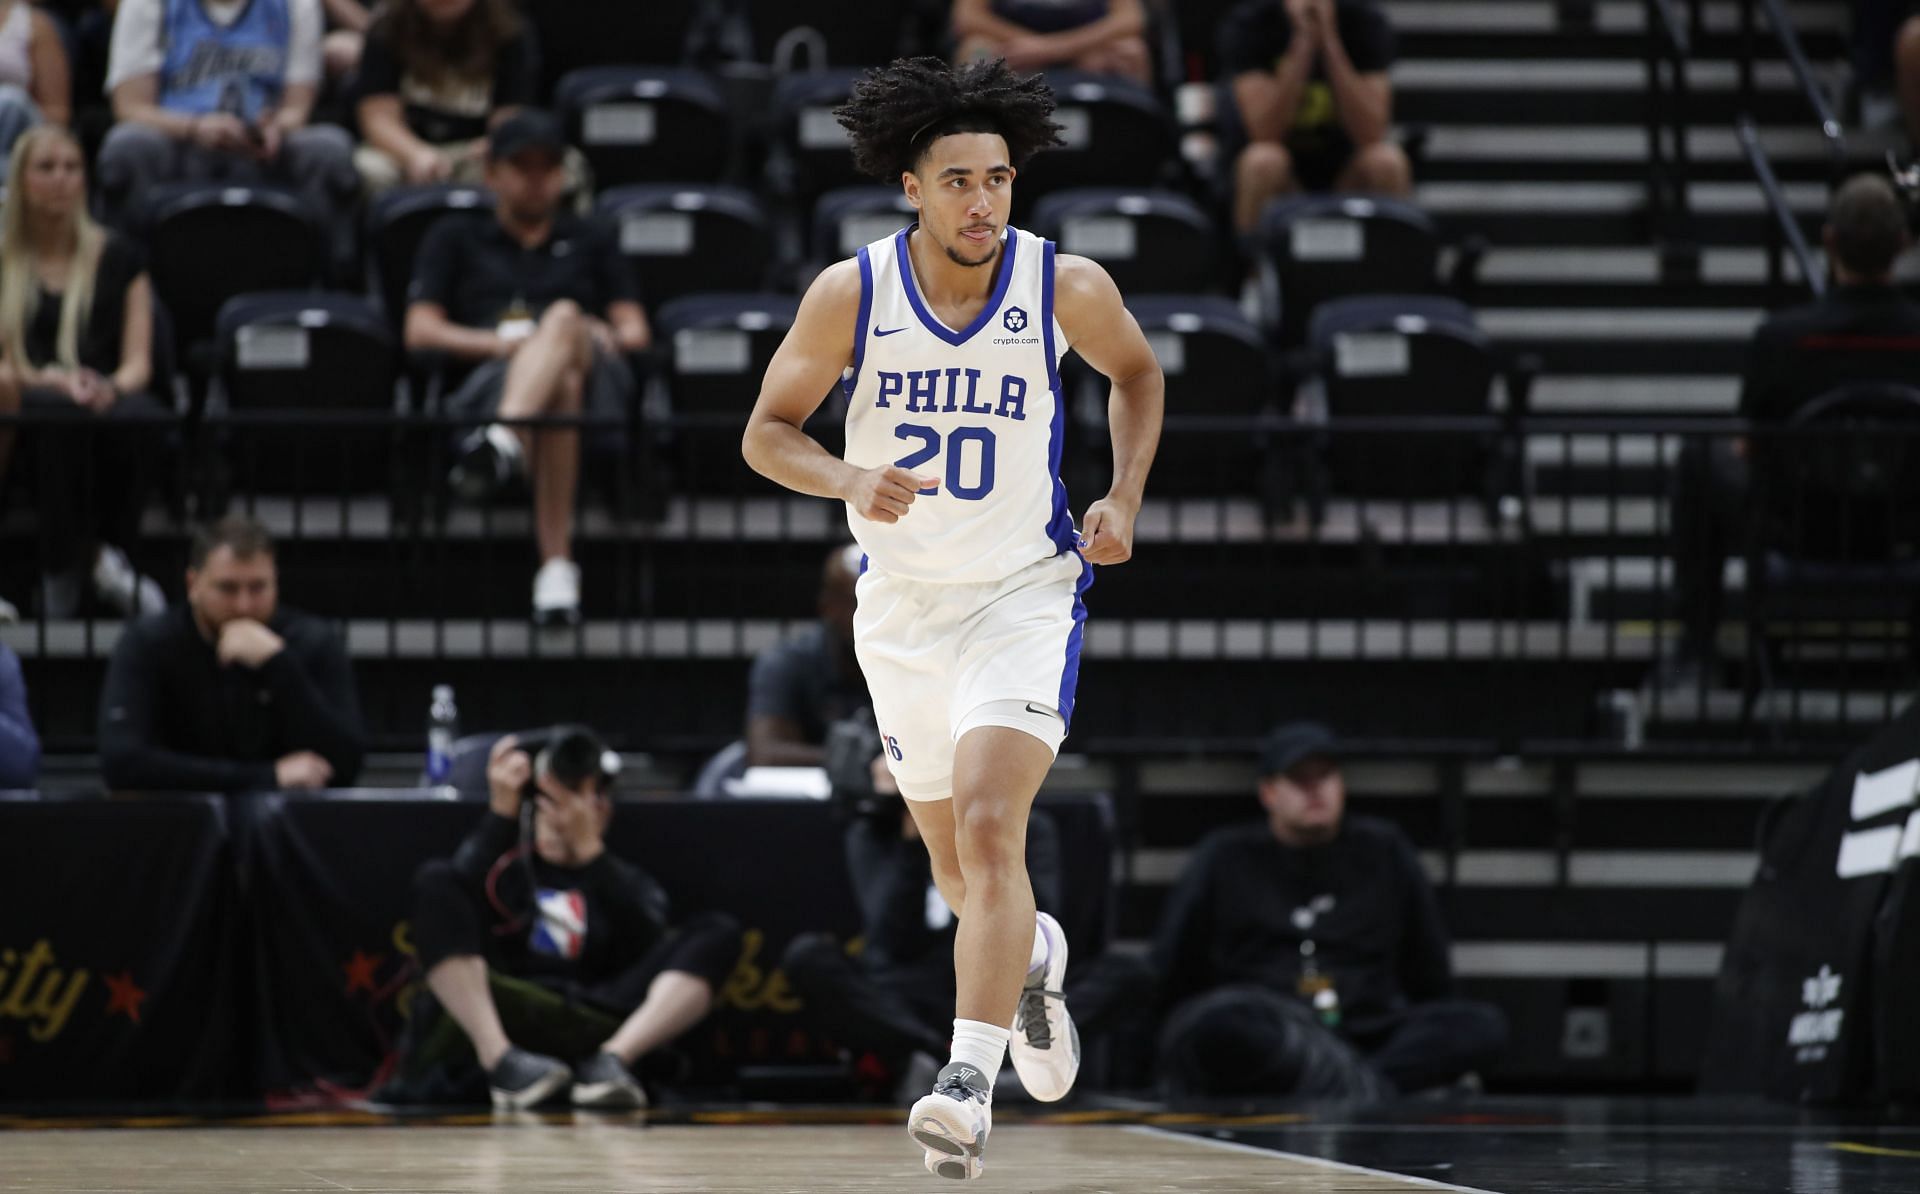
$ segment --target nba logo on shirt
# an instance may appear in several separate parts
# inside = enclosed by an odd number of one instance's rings
[[[578,890],[537,889],[536,893],[537,917],[530,936],[530,947],[534,952],[571,960],[579,958],[584,945],[587,913],[584,898]]]

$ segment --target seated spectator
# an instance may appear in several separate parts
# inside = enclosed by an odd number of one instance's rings
[[[21,133],[43,122],[64,128],[69,122],[71,111],[71,73],[66,48],[54,19],[25,0],[0,0],[0,153],[9,152]]]
[[[1740,415],[1761,426],[1784,423],[1809,402],[1844,384],[1881,381],[1920,387],[1920,308],[1893,285],[1893,263],[1911,242],[1904,207],[1884,176],[1863,174],[1846,181],[1833,198],[1822,237],[1833,283],[1817,301],[1773,313],[1759,325],[1749,346],[1740,396]],[[1662,665],[1661,681],[1669,687],[1694,688],[1712,678],[1724,593],[1723,569],[1726,556],[1745,547],[1735,540],[1746,519],[1750,476],[1745,442],[1688,438],[1674,473],[1675,586],[1684,625],[1677,653]]]
[[[119,223],[149,184],[180,180],[272,181],[293,187],[328,220],[358,190],[350,138],[341,128],[309,124],[320,81],[320,0],[121,0],[115,17],[107,82],[116,121],[99,152],[99,181],[108,218]]]
[[[479,182],[485,162],[487,128],[536,98],[540,72],[530,31],[508,0],[400,0],[384,9],[370,30],[359,73],[357,112],[364,143],[354,160],[370,194],[404,183]]]
[[[49,126],[29,131],[16,144],[7,178],[9,202],[0,236],[0,350],[22,409],[47,424],[27,433],[36,463],[42,570],[42,610],[50,618],[72,618],[80,608],[83,584],[114,613],[159,612],[167,604],[157,583],[136,573],[123,548],[137,538],[150,463],[163,428],[132,421],[165,413],[151,393],[151,287],[139,252],[127,239],[96,226],[85,209],[86,183],[81,147],[66,130]],[[0,477],[5,475],[7,451],[0,447]]]
[[[372,10],[358,0],[323,0],[326,31],[322,43],[322,57],[325,77],[331,81],[345,80],[351,76],[361,62],[365,36],[372,22]]]
[[[955,995],[954,946],[957,920],[934,884],[929,854],[888,770],[877,754],[871,763],[872,794],[849,820],[845,833],[845,863],[862,917],[861,948],[852,956],[829,934],[808,934],[793,941],[781,965],[804,1004],[808,1022],[846,1048],[875,1055],[913,1100],[927,1083],[906,1077],[914,1054],[924,1054],[928,1076],[947,1057]],[[1115,1029],[1131,1013],[1141,1011],[1153,979],[1142,963],[1114,955],[1084,959],[1075,954],[1067,969],[1067,997],[1082,1042]],[[1030,821],[1025,855],[1039,911],[1061,913],[1065,894],[1059,831],[1045,810],[1036,810]]]
[[[0,789],[31,789],[36,785],[41,755],[41,747],[27,703],[27,693],[19,658],[9,646],[0,641]]]
[[[1146,86],[1152,82],[1151,58],[1145,39],[1146,17],[1142,0],[953,0],[951,23],[958,45],[956,60],[962,63],[983,58],[1004,58],[1015,71],[1032,72],[1054,67],[1066,67],[1124,78]]]
[[[631,1068],[703,1020],[742,952],[742,929],[728,916],[702,913],[672,928],[665,893],[643,870],[607,851],[604,834],[614,811],[605,748],[588,729],[559,726],[531,756],[512,735],[495,744],[489,762],[489,810],[451,859],[428,862],[416,874],[412,930],[433,1000],[470,1043],[497,1107],[531,1108],[569,1085],[576,1106],[641,1107],[647,1099]],[[459,1051],[447,1048],[452,1031],[431,1007],[416,1001],[399,1084],[410,1095],[429,1097],[463,1087],[457,1077],[430,1078],[461,1069]],[[536,1049],[583,1055],[577,1069]]]
[[[1235,8],[1221,24],[1218,56],[1231,77],[1232,93],[1247,139],[1234,168],[1234,227],[1244,236],[1257,231],[1263,209],[1273,198],[1298,192],[1361,192],[1402,197],[1412,193],[1411,166],[1403,150],[1391,139],[1393,35],[1383,10],[1372,0],[1251,0]]]
[[[102,690],[97,735],[106,784],[111,789],[242,792],[350,787],[360,768],[366,739],[344,642],[328,623],[279,605],[275,547],[265,528],[250,519],[231,516],[193,534],[185,605],[130,623],[113,650]]]
[[[441,352],[469,371],[445,404],[448,413],[483,425],[463,439],[451,484],[469,501],[490,498],[509,481],[524,477],[532,488],[538,553],[542,562],[533,586],[533,616],[542,625],[575,623],[579,617],[579,570],[570,555],[580,464],[579,430],[506,426],[493,420],[588,414],[626,416],[636,383],[623,354],[646,349],[651,336],[629,266],[604,226],[589,224],[562,210],[564,140],[551,115],[525,108],[498,125],[490,135],[486,179],[497,200],[493,214],[442,218],[428,233],[418,255],[404,330],[409,350]]]
[[[829,727],[869,703],[867,689],[853,649],[852,628],[862,553],[856,544],[832,550],[823,568],[817,602],[819,622],[766,649],[756,658],[749,676],[746,734],[748,766],[820,766],[824,761],[823,748]]]
[[[1277,729],[1264,746],[1259,794],[1267,822],[1217,831],[1201,842],[1172,896],[1155,941],[1155,962],[1172,1008],[1161,1037],[1162,1072],[1174,1093],[1182,1095],[1291,1095],[1372,1099],[1446,1085],[1497,1060],[1505,1045],[1507,1025],[1497,1008],[1454,999],[1447,937],[1433,893],[1411,845],[1389,822],[1345,815],[1345,791],[1330,732],[1314,723],[1294,723]]]

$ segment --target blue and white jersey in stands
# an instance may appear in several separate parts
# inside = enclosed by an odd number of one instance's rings
[[[862,286],[852,366],[843,380],[848,399],[845,459],[864,469],[896,464],[935,481],[893,525],[869,521],[849,510],[849,525],[874,568],[916,581],[947,583],[994,582],[1074,547],[1077,537],[1060,474],[1064,414],[1057,365],[1069,346],[1053,314],[1055,245],[1027,232],[1007,227],[992,295],[967,328],[950,329],[934,317],[913,275],[906,230],[858,250]]]

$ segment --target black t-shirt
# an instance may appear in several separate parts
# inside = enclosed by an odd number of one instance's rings
[[[144,258],[131,241],[109,232],[96,271],[92,307],[81,331],[78,346],[79,364],[102,374],[112,374],[120,365],[125,316],[125,303],[128,286],[145,270]],[[56,362],[58,334],[64,291],[49,291],[37,281],[38,303],[23,332],[24,348],[32,368],[45,368]]]
[[[639,287],[610,227],[561,213],[544,243],[528,249],[512,238],[494,215],[450,215],[436,222],[420,246],[408,302],[432,302],[442,307],[452,321],[465,327],[494,329],[506,318],[536,318],[552,303],[569,298],[590,314],[603,316],[614,302],[640,302]]]
[[[1785,421],[1806,403],[1842,385],[1857,382],[1888,382],[1920,387],[1920,306],[1904,297],[1896,288],[1875,286],[1834,287],[1816,302],[1772,313],[1757,330],[1749,348],[1740,401],[1741,415],[1758,421]]]
[[[869,699],[863,675],[835,648],[824,625],[816,623],[764,650],[754,661],[749,678],[747,717],[772,716],[787,719],[797,726],[803,742],[815,746],[824,744],[829,726],[867,704]]]
[[[1233,9],[1221,23],[1217,46],[1218,57],[1228,75],[1276,71],[1293,38],[1292,23],[1281,0],[1252,0]],[[1297,155],[1345,155],[1352,145],[1337,117],[1333,95],[1322,63],[1315,61],[1287,136],[1287,146]],[[1364,75],[1386,71],[1393,63],[1395,47],[1392,30],[1382,9],[1370,0],[1335,0],[1335,18],[1341,43],[1356,70]]]
[[[1169,901],[1155,942],[1155,961],[1170,1000],[1229,984],[1248,983],[1302,998],[1303,941],[1313,940],[1316,968],[1334,983],[1347,1031],[1363,1035],[1391,1022],[1407,1004],[1443,997],[1451,991],[1449,945],[1432,890],[1410,844],[1393,825],[1373,818],[1348,816],[1337,839],[1316,849],[1283,846],[1264,823],[1226,829],[1208,836],[1196,850]]]
[[[405,122],[411,131],[428,144],[441,145],[470,140],[485,135],[489,115],[500,107],[533,105],[537,99],[539,68],[537,51],[531,33],[527,29],[497,50],[490,72],[473,78],[448,77],[432,85],[406,71],[394,47],[389,20],[378,20],[368,33],[359,66],[356,89],[358,99],[394,94],[401,100]]]
[[[669,901],[663,888],[642,869],[606,850],[592,862],[580,868],[555,865],[536,854],[499,869],[492,893],[495,918],[510,917],[520,925],[513,933],[490,932],[489,963],[510,974],[531,979],[557,979],[585,986],[608,980],[637,963],[669,931]],[[453,865],[477,892],[486,890],[488,874],[520,841],[519,822],[488,811],[456,852]]]

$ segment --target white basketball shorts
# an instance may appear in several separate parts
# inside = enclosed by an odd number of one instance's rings
[[[1001,581],[981,583],[930,583],[889,575],[870,564],[858,579],[854,635],[856,651],[873,704],[885,758],[903,796],[917,801],[951,797],[955,746],[965,731],[980,725],[1001,725],[1029,732],[1056,752],[1071,722],[1087,611],[1081,598],[1092,580],[1092,568],[1073,551],[1034,563]]]

